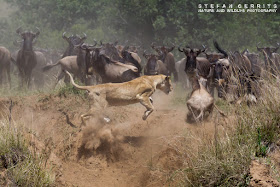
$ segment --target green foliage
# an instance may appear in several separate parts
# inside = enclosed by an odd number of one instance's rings
[[[3,168],[7,169],[9,180],[13,182],[16,186],[53,186],[54,182],[49,172],[47,172],[43,164],[43,159],[36,154],[32,154],[28,148],[28,144],[23,136],[22,131],[14,129],[14,126],[10,127],[8,121],[1,121],[0,126],[0,168],[3,169]]]
[[[57,92],[59,92],[56,94],[60,97],[67,97],[67,95],[76,95],[81,96],[85,98],[86,96],[86,92],[83,90],[77,89],[71,84],[67,84],[64,86],[59,88]]]
[[[207,0],[203,0],[199,2],[180,0],[169,1],[155,0],[120,0],[112,1],[98,0],[94,1],[90,0],[49,0],[45,1],[31,0],[2,0],[12,5],[13,12],[7,11],[11,16],[0,21],[0,25],[3,31],[0,40],[2,43],[11,48],[15,48],[11,43],[18,38],[15,33],[16,28],[20,26],[33,28],[36,26],[42,30],[37,46],[56,49],[60,48],[64,48],[65,44],[60,36],[64,31],[80,34],[84,32],[89,36],[88,42],[92,43],[94,38],[98,40],[109,41],[111,42],[116,40],[123,41],[129,40],[130,44],[142,45],[145,49],[153,41],[166,44],[172,42],[178,45],[189,45],[198,47],[203,44],[211,47],[214,39],[218,40],[226,50],[244,50],[246,47],[256,52],[256,45],[259,41],[264,45],[275,45],[279,40],[279,32],[280,13],[198,13],[198,4],[211,3]],[[239,0],[234,2],[235,7],[239,3],[244,3],[243,1]],[[278,3],[271,0],[262,3]],[[255,1],[245,3],[255,3]],[[220,4],[220,2],[210,2]]]

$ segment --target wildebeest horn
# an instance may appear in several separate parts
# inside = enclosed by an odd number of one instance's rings
[[[101,39],[100,42],[101,47],[103,44]]]
[[[143,55],[146,59],[150,59],[149,58],[149,56],[151,56],[146,54],[146,50],[144,50]]]
[[[118,41],[115,41],[113,45],[116,46],[118,43]]]
[[[87,35],[84,33],[83,32],[84,37],[80,39],[83,40],[87,39]]]
[[[66,32],[63,32],[62,37],[64,39],[68,39],[68,37],[64,35],[66,35]]]
[[[168,52],[171,52],[175,47],[174,43],[173,45],[172,43],[172,47],[168,48]]]
[[[271,48],[272,52],[273,53],[274,53],[278,50],[280,46],[279,46],[275,48]]]
[[[22,35],[20,34],[24,31],[22,31],[22,27],[18,27],[20,28],[17,28],[16,33],[20,35]]]
[[[256,46],[258,51],[262,50],[264,48],[260,48],[258,45],[261,43],[259,41],[259,44],[258,42]]]
[[[183,50],[181,50],[180,45],[178,48],[178,51],[183,52],[185,51]]]
[[[208,76],[207,74],[207,79],[211,78],[213,76],[214,72],[214,68],[212,67],[211,66]]]
[[[205,52],[207,49],[208,48],[204,45],[202,45],[203,49],[202,48],[201,52]]]
[[[94,38],[94,42],[95,42],[93,46],[96,46],[97,44],[97,42]]]
[[[35,35],[37,38],[40,33],[40,30],[37,26],[36,28],[37,32],[36,31]]]
[[[22,40],[20,41],[15,41],[12,43],[16,46],[17,46],[23,42]]]
[[[154,47],[155,49],[154,42],[152,42],[151,46],[154,50]]]

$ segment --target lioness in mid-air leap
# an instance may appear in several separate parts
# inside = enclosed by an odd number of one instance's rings
[[[70,73],[67,70],[66,72],[70,77],[71,82],[73,86],[79,89],[87,90],[91,99],[93,99],[93,104],[90,110],[86,113],[81,116],[83,123],[85,117],[93,115],[95,111],[93,110],[104,109],[107,105],[116,106],[127,105],[137,103],[139,102],[148,109],[144,113],[142,119],[146,120],[149,115],[153,112],[154,106],[152,105],[150,96],[158,89],[162,91],[167,94],[172,90],[171,79],[170,81],[170,76],[161,75],[147,76],[142,76],[128,82],[120,83],[110,83],[102,84],[91,86],[80,86],[75,83]]]

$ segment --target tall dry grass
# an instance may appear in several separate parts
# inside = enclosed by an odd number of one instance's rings
[[[279,139],[280,113],[280,79],[274,76],[267,76],[261,80],[257,87],[259,95],[256,103],[243,102],[233,105],[226,105],[228,111],[230,111],[229,116],[233,120],[226,120],[227,122],[223,124],[223,128],[217,128],[223,119],[216,117],[212,118],[216,125],[214,138],[205,140],[189,133],[184,136],[177,137],[173,142],[169,142],[170,146],[178,152],[178,160],[183,163],[182,167],[174,172],[168,173],[168,181],[170,185],[189,186],[249,186],[250,178],[249,168],[252,160],[257,157],[264,157],[268,154]],[[225,106],[223,102],[219,101],[217,105],[221,104]],[[195,147],[190,142],[198,144]]]

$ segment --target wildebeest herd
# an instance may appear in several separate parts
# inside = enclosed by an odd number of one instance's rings
[[[187,121],[199,121],[206,117],[206,113],[210,114],[214,107],[214,95],[216,87],[218,97],[229,100],[229,96],[231,96],[231,101],[236,101],[240,98],[246,96],[250,102],[256,102],[260,96],[259,90],[261,85],[262,79],[267,76],[277,77],[280,69],[280,55],[276,52],[280,46],[278,42],[275,47],[262,47],[256,46],[259,53],[253,53],[248,50],[230,52],[225,50],[214,40],[214,46],[217,52],[207,52],[207,47],[202,45],[203,48],[193,48],[187,45],[185,47],[179,46],[178,51],[183,53],[186,57],[176,62],[172,52],[175,48],[175,45],[169,46],[156,46],[153,42],[149,48],[143,49],[143,47],[137,46],[119,45],[118,42],[110,43],[106,43],[94,41],[93,44],[86,44],[87,35],[83,33],[83,36],[75,35],[67,36],[66,32],[62,33],[62,38],[69,44],[64,53],[54,63],[53,55],[47,54],[44,50],[34,49],[33,45],[40,34],[40,30],[36,27],[36,32],[29,31],[25,31],[20,27],[15,31],[22,39],[14,43],[20,45],[20,49],[12,53],[5,47],[0,47],[0,66],[1,74],[0,81],[1,85],[6,71],[7,76],[7,80],[11,89],[11,84],[10,69],[12,64],[17,67],[20,88],[30,88],[32,84],[33,87],[40,88],[44,87],[44,80],[50,69],[56,66],[60,66],[60,70],[53,85],[54,88],[63,77],[65,82],[69,82],[69,76],[65,73],[69,72],[82,83],[86,85],[92,85],[110,83],[121,83],[130,81],[144,75],[151,76],[162,74],[168,77],[171,76],[174,82],[179,82],[185,90],[191,90],[191,94],[187,97],[187,104],[189,111]],[[142,62],[140,57],[141,55],[145,58],[147,63]],[[156,51],[147,55],[147,50],[152,50]],[[150,97],[148,102],[153,102]],[[143,51],[140,56],[139,51]]]

